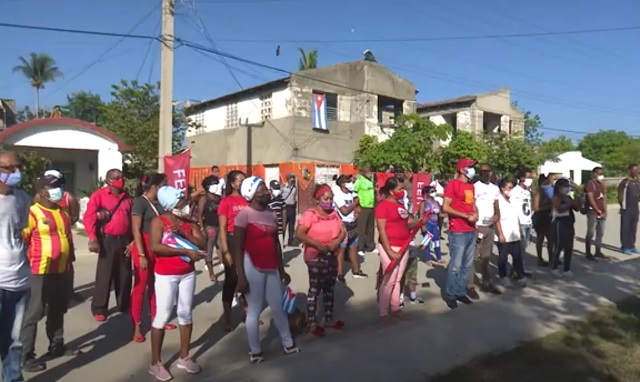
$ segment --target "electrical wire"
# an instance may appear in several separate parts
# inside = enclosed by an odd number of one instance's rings
[[[138,81],[139,77],[146,62],[149,56],[151,50],[153,46],[154,40],[150,40],[145,54],[143,58],[143,60],[140,66],[136,75],[136,81]],[[160,33],[161,23],[161,19],[160,19],[155,29],[156,33],[154,34],[158,34]],[[152,60],[151,64],[151,68],[153,68],[153,66],[154,62]]]

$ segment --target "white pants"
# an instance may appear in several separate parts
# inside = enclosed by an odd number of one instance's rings
[[[283,310],[282,303],[284,290],[279,271],[259,271],[253,265],[249,257],[245,255],[244,260],[244,267],[249,286],[249,292],[246,296],[248,307],[246,322],[247,334],[251,354],[258,354],[262,352],[260,344],[259,325],[259,320],[265,298],[271,310],[273,320],[281,338],[283,346],[287,348],[294,345],[289,327],[288,319]]]
[[[188,325],[192,323],[192,306],[196,285],[195,271],[185,275],[160,275],[156,273],[155,274],[156,315],[152,323],[152,327],[158,329],[163,329],[169,322],[174,304],[177,300],[177,316],[179,325]]]

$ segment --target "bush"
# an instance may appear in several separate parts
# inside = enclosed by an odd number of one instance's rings
[[[18,154],[23,165],[23,176],[21,188],[26,191],[29,195],[34,196],[35,192],[35,182],[38,177],[42,176],[44,172],[50,167],[50,161],[34,151],[19,152]]]

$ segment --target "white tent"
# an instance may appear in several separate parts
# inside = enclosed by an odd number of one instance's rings
[[[570,178],[577,184],[581,184],[589,179],[582,179],[582,171],[592,171],[593,168],[602,166],[601,164],[585,158],[582,155],[580,151],[571,151],[558,155],[556,161],[549,160],[539,167],[539,173],[547,174],[552,173],[562,174],[563,177]]]

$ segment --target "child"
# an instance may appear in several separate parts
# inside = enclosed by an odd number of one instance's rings
[[[554,185],[554,194],[552,200],[552,230],[555,244],[553,249],[551,261],[552,274],[556,276],[572,276],[571,265],[574,237],[575,233],[574,227],[575,219],[574,211],[579,211],[580,207],[580,201],[573,199],[569,196],[573,188],[571,182],[566,179],[559,179]],[[564,273],[558,269],[560,253],[564,251]]]
[[[24,319],[20,340],[22,344],[22,368],[28,372],[38,372],[46,369],[46,364],[36,358],[35,348],[37,327],[40,320],[46,316],[46,330],[49,341],[48,354],[52,357],[60,357],[70,352],[74,355],[80,354],[78,350],[68,350],[64,343],[64,316],[67,310],[68,299],[66,274],[71,263],[72,249],[71,221],[69,215],[57,205],[62,200],[63,191],[60,181],[55,176],[48,175],[37,179],[35,189],[39,196],[38,201],[30,207],[29,222],[23,233],[24,240],[29,244],[28,257],[32,273],[31,296]]]
[[[269,183],[269,187],[271,198],[268,205],[269,208],[276,213],[277,217],[278,230],[279,236],[282,236],[282,242],[284,242],[284,232],[283,221],[284,223],[283,215],[285,203],[282,197],[281,192],[281,186],[278,180],[273,180]]]
[[[425,225],[421,229],[421,230],[425,236],[425,240],[427,240],[427,236],[431,236],[431,242],[426,244],[425,257],[428,263],[431,259],[431,249],[434,249],[436,260],[440,265],[444,262],[442,258],[440,243],[440,237],[439,218],[443,216],[440,203],[435,199],[437,195],[436,189],[430,185],[422,189],[422,193],[423,201],[420,203],[419,210],[420,217],[425,219]]]

